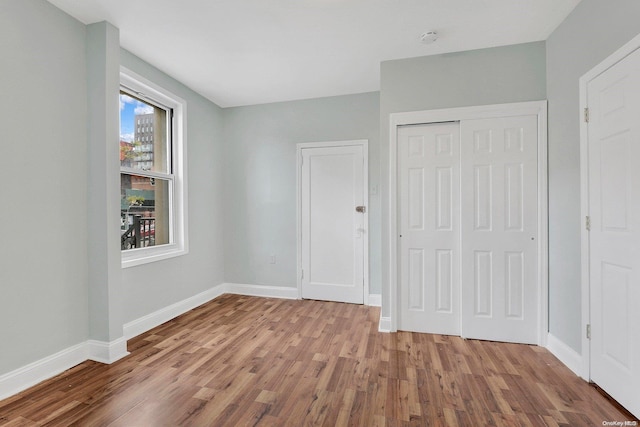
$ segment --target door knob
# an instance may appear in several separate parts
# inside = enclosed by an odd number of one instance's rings
[[[366,211],[366,207],[364,206],[358,206],[355,208],[356,212],[363,213],[367,212]]]

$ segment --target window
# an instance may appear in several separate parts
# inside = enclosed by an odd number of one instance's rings
[[[122,266],[129,267],[185,254],[188,250],[186,216],[186,142],[185,138],[186,102],[123,67],[121,71],[120,108],[120,179],[121,197],[120,210]]]

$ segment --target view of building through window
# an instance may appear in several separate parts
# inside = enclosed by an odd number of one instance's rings
[[[170,143],[169,110],[153,105],[126,92],[120,91],[120,136],[121,194],[121,249],[125,250],[171,243],[170,222],[170,191],[173,180],[170,157]]]

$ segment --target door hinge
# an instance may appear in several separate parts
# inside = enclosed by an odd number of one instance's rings
[[[590,340],[591,338],[591,326],[592,325],[588,324],[586,326],[586,338]]]
[[[588,231],[590,231],[591,227],[591,223],[590,216],[586,216],[585,219],[585,229]]]
[[[587,123],[589,123],[589,108],[587,107],[585,108],[584,109],[584,121]]]
[[[304,277],[304,270],[301,270],[301,279],[305,278]]]

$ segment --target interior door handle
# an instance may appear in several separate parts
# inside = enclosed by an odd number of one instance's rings
[[[366,211],[366,207],[364,206],[356,206],[355,211],[361,213],[365,213]]]

